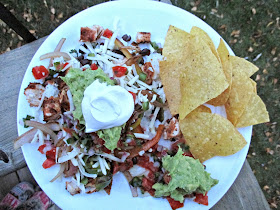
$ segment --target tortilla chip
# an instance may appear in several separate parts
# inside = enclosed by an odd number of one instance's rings
[[[203,162],[215,156],[226,156],[231,155],[241,150],[247,143],[243,137],[231,123],[225,118],[219,115],[203,112],[194,112],[188,116],[184,119],[180,121],[180,128],[188,145],[193,156]]]
[[[259,123],[269,122],[269,116],[265,105],[260,97],[255,93],[256,94],[253,94],[242,115],[238,120],[237,124],[236,122],[236,127],[246,127],[252,125],[261,124]]]
[[[190,113],[190,114],[194,112],[204,112],[211,113],[211,109],[209,107],[202,105],[198,107]]]
[[[182,49],[178,63],[177,67],[181,74],[180,77],[181,103],[180,102],[179,113],[180,119],[184,119],[190,112],[202,104],[216,97],[222,93],[229,85],[223,72],[221,63],[218,61],[208,45],[197,37],[191,36],[189,40],[189,47],[186,49]]]
[[[232,65],[229,59],[229,52],[223,40],[221,39],[220,38],[220,43],[217,49],[218,54],[220,58],[221,64],[222,62],[222,67],[228,83],[229,83],[229,87],[220,95],[217,97],[213,99],[206,103],[213,105],[214,106],[220,106],[225,104],[229,97],[230,92],[231,88],[232,80]]]
[[[254,80],[250,79],[251,82],[253,86],[254,93],[257,93],[257,84]]]
[[[180,74],[175,66],[176,66],[174,62],[170,62],[170,61],[165,60],[159,62],[160,71],[160,75],[161,81],[163,85],[164,91],[168,104],[171,114],[174,115],[178,114],[181,99],[180,88],[179,78]]]
[[[162,55],[168,59],[171,59],[171,57],[175,57],[179,55],[178,53],[182,53],[182,49],[186,50],[186,46],[185,45],[188,41],[190,37],[190,35],[189,33],[174,26],[170,25],[168,31],[166,35],[165,40],[164,46],[162,51]]]
[[[243,113],[246,107],[249,102],[251,97],[254,92],[254,89],[253,84],[244,71],[240,68],[233,68],[232,71],[232,84],[230,93],[229,98],[225,105],[228,120],[232,122],[233,125],[236,125],[237,122]]]
[[[198,37],[205,42],[206,42],[206,43],[210,48],[212,52],[216,57],[219,61],[220,59],[220,58],[217,51],[215,46],[212,40],[206,32],[200,28],[195,26],[193,26],[190,32],[191,35]]]
[[[237,56],[230,56],[230,60],[232,64],[232,68],[237,69],[237,68],[242,69],[242,70],[246,75],[247,77],[251,77],[253,74],[259,70],[259,68],[250,62],[246,60],[243,58],[241,58]]]

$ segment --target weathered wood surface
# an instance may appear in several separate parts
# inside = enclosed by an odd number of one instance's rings
[[[21,82],[25,71],[33,55],[45,39],[44,37],[32,43],[4,54],[0,55],[0,67],[1,65],[0,74],[0,99],[1,103],[0,110],[0,131],[1,135],[0,148],[1,149],[7,152],[12,160],[7,164],[0,162],[0,177],[3,176],[0,180],[0,183],[9,182],[11,183],[8,188],[4,183],[0,188],[0,194],[10,191],[11,184],[15,184],[19,182],[18,177],[22,177],[22,180],[29,181],[25,178],[30,177],[30,173],[27,169],[19,170],[26,165],[21,150],[13,151],[13,140],[17,137],[16,118],[16,110],[18,94]],[[216,210],[233,209],[247,210],[250,209],[269,209],[269,206],[247,161],[245,163],[238,177],[226,195],[212,208]],[[18,170],[18,175],[15,173],[5,176],[7,174],[15,171]]]
[[[0,176],[3,176],[9,173],[26,166],[22,153],[20,149],[15,151],[13,148],[13,142],[17,135],[16,116],[18,95],[23,76],[28,65],[31,59],[38,48],[44,40],[44,38],[29,44],[6,53],[0,55],[0,122],[0,134],[1,132],[0,148],[8,155],[10,160],[7,164],[0,161]]]

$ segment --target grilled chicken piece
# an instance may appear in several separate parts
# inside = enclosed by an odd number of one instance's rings
[[[66,177],[70,177],[73,176],[77,173],[78,169],[78,167],[73,165],[71,161],[68,161],[69,166],[67,170],[65,168],[64,172],[64,176]]]
[[[87,27],[81,27],[81,29],[80,40],[86,42],[93,42],[97,40],[103,33],[103,28],[101,26],[95,25],[91,28]]]
[[[41,99],[43,94],[45,90],[45,88],[42,84],[36,83],[31,83],[25,88],[24,93],[25,95],[27,100],[31,107],[38,107],[40,104]]]
[[[66,84],[61,78],[57,77],[58,78],[53,78],[50,80],[45,81],[44,85],[46,86],[46,85],[50,84],[52,85],[57,84],[57,86],[59,90],[63,89],[66,85]]]
[[[71,195],[73,195],[77,194],[81,192],[80,188],[77,186],[77,184],[72,181],[68,182],[66,180],[66,189],[69,193],[70,192]]]
[[[181,132],[179,126],[179,122],[177,118],[173,117],[170,121],[165,123],[165,128],[163,134],[163,138],[166,139],[171,139],[177,137],[181,135]]]
[[[59,102],[61,105],[62,112],[69,111],[70,109],[70,105],[67,93],[68,89],[69,89],[68,86],[66,86],[60,91],[59,96]]]
[[[42,108],[43,106],[44,121],[55,120],[59,118],[61,113],[61,107],[59,102],[59,98],[49,97],[51,98],[45,98],[44,102],[43,100]]]
[[[143,72],[147,75],[146,79],[146,83],[149,85],[151,85],[153,80],[154,72],[154,70],[152,66],[151,62],[146,62],[141,68]]]
[[[151,33],[149,32],[137,32],[136,39],[136,43],[141,43],[150,42],[151,40]]]

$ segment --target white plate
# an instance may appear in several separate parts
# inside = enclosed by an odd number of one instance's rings
[[[30,108],[23,93],[25,87],[27,87],[30,81],[34,81],[31,71],[32,67],[38,65],[43,65],[47,66],[48,61],[40,61],[39,56],[47,52],[53,51],[59,40],[65,36],[66,42],[61,51],[68,51],[76,46],[80,35],[80,27],[85,26],[91,26],[96,24],[113,29],[113,20],[117,17],[121,19],[122,32],[135,36],[137,31],[148,31],[152,33],[152,41],[163,42],[167,31],[170,24],[190,32],[191,26],[198,26],[207,32],[213,40],[215,45],[217,46],[221,37],[207,24],[195,16],[179,8],[164,3],[148,1],[144,3],[139,1],[116,1],[101,4],[90,8],[79,13],[68,20],[59,27],[48,37],[35,54],[29,65],[23,80],[19,95],[17,116],[18,126],[18,133],[21,134],[27,131],[18,123],[21,119],[31,112]],[[59,206],[64,209],[119,209],[123,210],[128,209],[171,209],[166,199],[149,197],[141,198],[132,198],[130,190],[125,178],[120,174],[115,175],[110,197],[105,193],[100,192],[89,195],[79,195],[71,196],[65,189],[65,180],[61,181],[58,180],[53,183],[48,182],[56,175],[59,166],[55,166],[49,169],[43,169],[42,164],[46,157],[37,151],[39,145],[33,145],[29,144],[22,147],[23,153],[28,166],[36,181],[48,196]],[[241,151],[231,156],[225,157],[216,157],[209,160],[204,163],[212,177],[219,180],[219,184],[212,188],[208,193],[209,199],[209,206],[200,205],[186,198],[184,209],[208,209],[221,199],[233,183],[237,176],[244,162],[248,150],[252,132],[252,126],[240,129],[238,129],[248,143]]]

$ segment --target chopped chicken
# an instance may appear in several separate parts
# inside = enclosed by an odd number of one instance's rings
[[[95,25],[91,28],[87,27],[81,27],[81,29],[80,40],[86,42],[93,42],[97,40],[102,34],[103,32],[103,28],[101,26]]]
[[[38,107],[40,104],[41,99],[43,94],[45,90],[45,88],[42,84],[36,83],[31,83],[25,88],[24,93],[25,95],[27,100],[31,107]]]
[[[171,139],[177,137],[181,135],[181,132],[179,126],[179,122],[177,118],[173,117],[170,121],[165,123],[165,128],[163,134],[163,138],[166,139]]]
[[[141,67],[143,72],[147,75],[146,79],[146,83],[149,85],[151,85],[153,80],[154,70],[152,66],[151,62],[147,62]]]
[[[78,169],[78,167],[73,165],[71,161],[68,161],[69,166],[67,170],[65,168],[64,172],[64,176],[66,177],[70,177],[73,176],[77,173]]]
[[[42,107],[43,107],[44,121],[54,120],[59,118],[61,113],[61,109],[59,101],[59,98],[49,97],[51,98],[46,98],[44,99]]]
[[[67,93],[68,89],[69,89],[68,86],[66,86],[60,91],[59,96],[59,102],[61,105],[62,112],[69,111],[70,109],[70,105]]]
[[[53,78],[53,79],[45,81],[44,85],[47,86],[48,84],[53,85],[55,85],[56,84],[59,90],[60,90],[66,86],[66,83],[60,78]]]
[[[72,181],[68,182],[66,180],[66,189],[69,193],[70,192],[71,195],[73,195],[77,194],[81,192],[80,188],[77,186],[77,184]]]
[[[136,43],[141,43],[150,42],[151,40],[151,33],[149,32],[137,32],[136,39]]]

